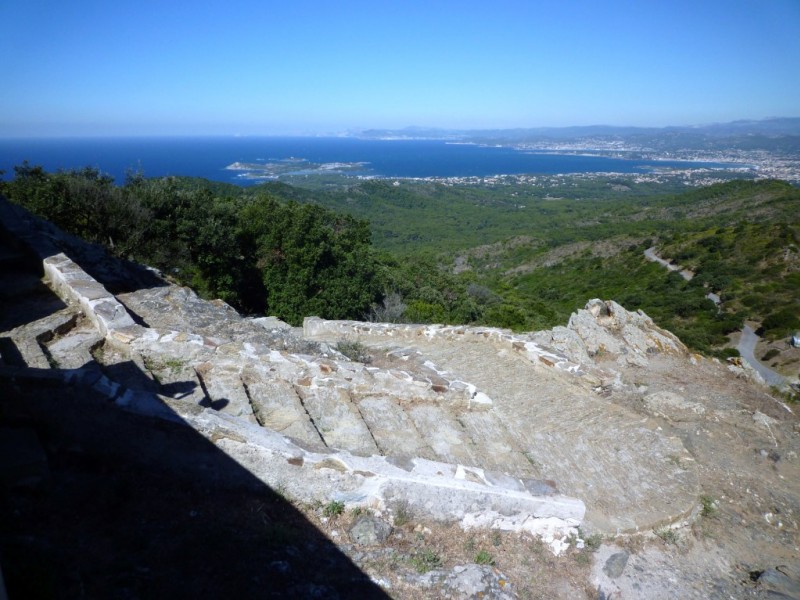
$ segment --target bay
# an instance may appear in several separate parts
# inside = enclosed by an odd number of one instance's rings
[[[298,173],[339,172],[354,176],[417,178],[440,177],[482,177],[505,174],[563,174],[599,172],[640,173],[667,168],[731,167],[723,164],[631,159],[521,151],[515,148],[448,143],[440,140],[365,140],[356,138],[280,137],[185,137],[181,138],[70,138],[48,139],[0,139],[0,170],[5,171],[4,179],[13,178],[13,167],[27,161],[32,165],[42,165],[47,171],[92,167],[112,176],[121,184],[128,172],[141,172],[147,177],[174,175],[192,176],[249,186],[265,179],[247,179],[248,169],[230,170],[225,168],[234,163],[275,165],[282,174]]]

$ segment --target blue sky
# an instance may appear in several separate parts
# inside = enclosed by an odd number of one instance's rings
[[[0,136],[174,134],[318,134],[373,127],[397,128],[411,125],[456,128],[532,127],[601,124],[658,126],[698,124],[774,116],[800,116],[800,0],[479,1],[246,1],[46,0],[6,0],[0,4],[0,55],[5,57],[0,86]]]

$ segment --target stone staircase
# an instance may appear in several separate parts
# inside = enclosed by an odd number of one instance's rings
[[[3,312],[0,328],[1,377],[8,381],[36,374],[101,391],[118,407],[191,426],[268,483],[290,491],[299,498],[327,501],[334,498],[390,510],[400,502],[429,517],[532,531],[550,517],[560,521],[563,536],[584,520],[588,529],[610,533],[642,530],[680,520],[696,509],[699,485],[692,461],[679,439],[664,434],[653,422],[606,399],[606,391],[621,384],[611,362],[598,366],[591,356],[601,348],[612,348],[620,364],[642,366],[652,352],[686,353],[679,340],[654,326],[645,315],[628,313],[616,304],[593,301],[573,317],[569,327],[524,336],[493,328],[379,324],[307,318],[302,333],[273,318],[243,318],[221,301],[206,302],[152,274],[148,284],[112,293],[61,250],[85,257],[72,239],[3,202],[0,211],[5,228],[0,253]],[[340,342],[357,342],[368,348],[368,357],[352,361],[336,349]],[[108,268],[118,280],[134,280],[121,262]]]
[[[398,505],[432,519],[488,524],[494,514],[500,527],[535,531],[543,521],[560,523],[561,536],[573,531],[584,517],[584,502],[559,494],[554,483],[537,480],[540,474],[495,409],[491,398],[466,378],[451,375],[414,346],[375,348],[369,364],[350,360],[336,350],[335,341],[309,341],[275,319],[243,319],[224,303],[202,301],[190,291],[161,281],[156,285],[112,294],[68,255],[76,242],[3,201],[0,210],[4,231],[2,247],[4,309],[0,337],[2,386],[28,379],[58,381],[102,394],[118,408],[192,427],[267,483],[304,500],[340,500],[392,512]]]

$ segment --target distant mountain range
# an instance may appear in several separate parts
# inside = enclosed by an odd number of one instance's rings
[[[644,127],[597,125],[585,126],[473,130],[455,130],[435,128],[411,127],[400,129],[372,129],[354,133],[356,137],[371,139],[434,139],[466,142],[514,144],[576,141],[593,139],[608,141],[616,140],[627,143],[650,147],[656,150],[666,150],[674,148],[710,150],[724,148],[758,149],[800,151],[800,117],[781,117],[758,120],[743,120],[694,126]]]

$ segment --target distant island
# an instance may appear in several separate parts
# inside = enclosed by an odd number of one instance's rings
[[[362,162],[337,162],[315,163],[303,158],[291,158],[280,160],[261,162],[235,162],[225,167],[226,170],[242,172],[237,177],[248,180],[273,180],[283,175],[297,175],[331,173],[339,174],[363,170],[368,163]]]

